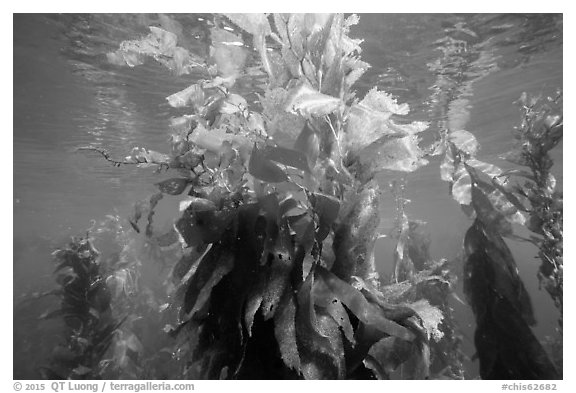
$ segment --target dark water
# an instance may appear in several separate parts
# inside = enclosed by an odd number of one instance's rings
[[[194,83],[194,76],[175,77],[153,62],[132,69],[108,65],[105,54],[115,49],[122,40],[137,38],[146,34],[148,25],[161,25],[164,19],[156,15],[14,15],[14,229],[14,297],[51,287],[50,251],[73,235],[86,231],[93,219],[100,220],[107,214],[127,215],[134,201],[150,194],[159,175],[126,167],[114,168],[93,154],[76,152],[75,147],[87,145],[100,146],[122,158],[136,145],[167,152],[167,121],[176,114],[164,98]],[[520,120],[519,110],[512,103],[524,92],[550,94],[563,85],[562,15],[417,15],[364,14],[350,35],[364,39],[362,58],[373,66],[361,79],[359,97],[373,85],[392,93],[411,106],[410,119],[431,121],[430,134],[444,122],[452,129],[463,128],[473,133],[482,145],[478,159],[504,167],[507,163],[497,158],[513,146],[512,129]],[[470,223],[448,194],[448,187],[440,178],[438,157],[427,166],[405,177],[407,197],[412,201],[407,210],[409,217],[426,221],[432,237],[432,253],[435,258],[455,258],[460,251],[463,235]],[[509,241],[522,277],[532,297],[538,322],[534,330],[540,339],[554,333],[556,310],[546,293],[538,289],[536,248]],[[209,44],[206,22],[197,15],[176,15],[173,19],[179,22],[187,39],[185,46],[198,56],[206,56]],[[14,377],[34,377],[33,363],[19,354],[30,350],[26,336],[35,331],[19,331],[15,336]],[[474,351],[472,342],[473,318],[467,307],[454,302],[465,335],[464,348],[470,357]],[[392,267],[392,243],[384,239],[378,243],[376,257],[380,271],[385,275]],[[390,194],[384,194],[382,203],[383,215],[380,231],[386,234],[394,223],[394,205]],[[434,93],[440,75],[458,83],[448,94]],[[562,149],[562,145],[554,151],[554,173],[562,189]],[[441,70],[433,65],[450,50],[454,64]],[[33,318],[25,314],[15,314],[15,325],[34,326]],[[477,376],[477,363],[469,363],[467,377]],[[389,173],[380,178],[383,185],[392,179]]]

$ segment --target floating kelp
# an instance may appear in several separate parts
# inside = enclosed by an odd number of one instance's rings
[[[178,38],[176,34],[151,25],[150,29],[151,33],[140,40],[124,41],[116,52],[107,53],[107,58],[110,63],[120,65],[127,65],[131,67],[143,64],[145,57],[151,57],[179,75],[189,73],[195,68],[204,66],[200,60],[192,55],[184,48],[177,46]]]

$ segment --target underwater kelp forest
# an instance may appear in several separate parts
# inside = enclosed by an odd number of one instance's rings
[[[558,14],[132,14],[46,15],[14,14],[14,290],[14,379],[314,379],[449,379],[554,380],[563,378],[563,192],[562,159],[563,111],[562,83],[563,17]]]

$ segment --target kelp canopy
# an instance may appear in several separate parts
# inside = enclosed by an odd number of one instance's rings
[[[464,378],[458,336],[447,301],[455,283],[446,260],[431,260],[421,222],[407,219],[401,190],[397,192],[395,271],[392,284],[382,284],[375,269],[374,250],[380,216],[380,186],[374,179],[377,174],[411,172],[428,163],[426,156],[443,154],[442,179],[451,183],[451,194],[476,220],[466,235],[465,288],[479,325],[476,340],[482,378],[557,378],[556,370],[527,325],[532,321],[530,302],[511,255],[500,236],[512,234],[511,223],[525,223],[513,189],[500,169],[475,159],[478,144],[470,132],[445,130],[430,148],[421,148],[419,135],[429,127],[425,121],[405,121],[410,107],[375,87],[359,99],[352,86],[370,66],[360,58],[361,40],[349,37],[350,27],[358,22],[358,16],[318,14],[223,14],[214,18],[209,59],[200,59],[180,45],[182,31],[168,21],[141,39],[123,42],[107,59],[114,65],[134,67],[152,58],[177,75],[191,75],[194,83],[166,98],[170,106],[182,112],[171,121],[171,147],[167,154],[136,147],[125,159],[113,159],[105,150],[91,147],[116,166],[136,165],[174,173],[173,178],[157,183],[159,192],[137,203],[129,222],[134,230],[145,235],[149,246],[161,254],[166,249],[177,249],[166,281],[167,299],[158,311],[167,322],[163,333],[173,338],[172,357],[178,365],[173,378],[249,379]],[[74,358],[73,377],[99,377],[129,361],[143,363],[144,351],[126,330],[111,345],[124,348],[123,363],[103,351]],[[179,198],[179,210],[169,233],[158,233],[153,224],[155,209],[165,196]],[[519,344],[501,348],[502,355],[494,359],[493,345],[499,347],[510,333],[518,335]],[[253,95],[240,94],[239,84],[252,86]],[[504,313],[512,320],[504,327],[496,323]],[[557,281],[558,271],[547,269],[542,274]],[[144,376],[142,365],[134,367],[132,377]],[[71,291],[74,278],[63,283],[64,293]],[[82,324],[81,329],[100,329],[98,324]],[[121,311],[129,314],[137,309],[124,306]],[[97,265],[97,254],[86,256]],[[558,129],[561,119],[549,127]],[[113,300],[124,295],[119,290]]]

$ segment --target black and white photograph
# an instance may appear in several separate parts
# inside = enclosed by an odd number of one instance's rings
[[[563,13],[434,13],[415,10],[409,13],[13,13],[12,245],[12,353],[13,379],[6,391],[156,391],[160,390],[203,391],[198,380],[371,380],[373,389],[387,389],[377,380],[502,380],[502,390],[554,390],[563,378]],[[354,1],[344,9],[354,12]]]

